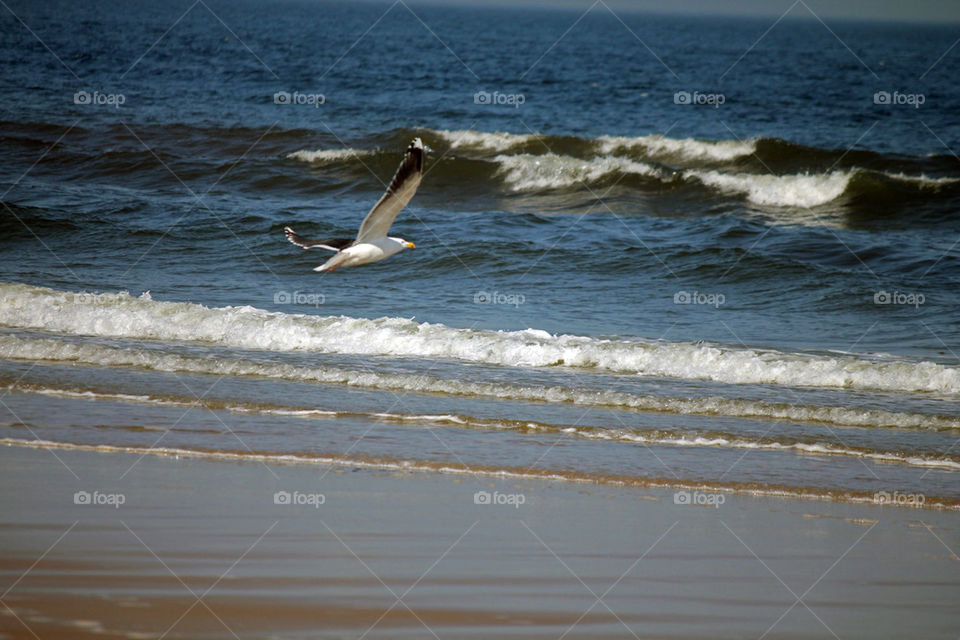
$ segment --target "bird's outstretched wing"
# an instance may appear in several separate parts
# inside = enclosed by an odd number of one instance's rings
[[[406,206],[413,196],[422,179],[424,164],[424,148],[419,136],[411,142],[398,169],[385,193],[367,215],[361,226],[356,239],[357,242],[366,242],[385,237],[398,213]]]
[[[290,242],[304,249],[320,248],[336,252],[338,252],[354,243],[354,238],[347,238],[329,239],[314,241],[308,240],[299,235],[291,227],[285,227],[284,231],[287,238]]]

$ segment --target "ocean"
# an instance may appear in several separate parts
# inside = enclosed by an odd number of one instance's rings
[[[581,10],[319,2],[11,2],[0,29],[4,71],[0,80],[0,443],[11,446],[116,451],[286,464],[439,471],[457,476],[512,477],[960,509],[960,288],[960,97],[955,26],[821,21],[800,4],[782,20],[669,16],[610,10],[603,2]],[[412,137],[428,145],[423,185],[391,230],[417,247],[376,264],[317,275],[327,253],[297,249],[283,238],[287,224],[308,237],[350,237],[383,191]]]

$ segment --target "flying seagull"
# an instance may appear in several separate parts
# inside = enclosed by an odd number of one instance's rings
[[[413,249],[415,244],[396,237],[388,237],[387,233],[397,215],[411,200],[422,179],[424,160],[424,146],[419,136],[411,142],[398,169],[385,193],[369,212],[361,225],[356,238],[332,239],[314,241],[306,240],[289,227],[284,228],[287,239],[292,243],[304,249],[322,248],[336,253],[323,264],[313,269],[319,272],[332,272],[341,267],[357,266],[382,260],[391,256],[406,248]]]

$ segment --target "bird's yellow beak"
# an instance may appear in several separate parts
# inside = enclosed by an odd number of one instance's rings
[[[415,244],[412,242],[406,242],[405,244],[406,248],[413,249],[415,248]]]

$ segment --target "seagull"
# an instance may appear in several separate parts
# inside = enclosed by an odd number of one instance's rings
[[[410,202],[423,177],[424,145],[418,136],[408,145],[403,159],[387,190],[366,216],[356,237],[313,241],[307,240],[298,234],[290,227],[284,227],[286,238],[292,243],[304,249],[320,248],[336,253],[323,264],[313,269],[318,272],[332,272],[341,267],[356,266],[383,260],[405,249],[413,249],[416,245],[401,238],[386,236],[389,229],[399,212]]]

